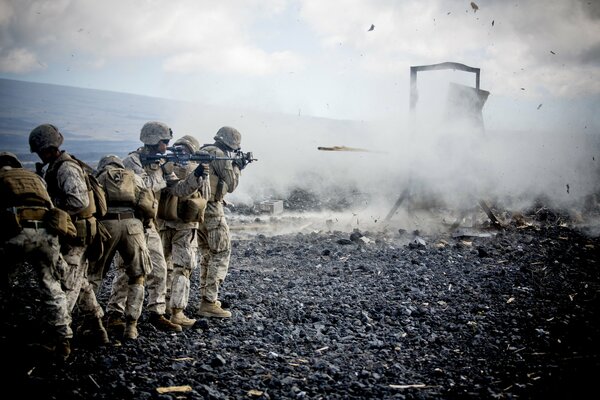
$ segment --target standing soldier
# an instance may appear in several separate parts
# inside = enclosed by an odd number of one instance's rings
[[[154,192],[156,198],[160,198],[160,193],[167,185],[167,177],[174,176],[171,163],[157,162],[146,163],[142,164],[141,155],[146,154],[164,154],[172,137],[172,131],[165,123],[154,121],[150,121],[143,125],[140,134],[140,139],[145,145],[130,154],[122,161],[126,168],[131,170],[143,180],[146,186]],[[146,239],[152,265],[152,270],[147,277],[148,302],[147,306],[150,312],[150,322],[159,330],[181,332],[181,325],[175,324],[165,317],[166,307],[167,275],[167,267],[164,255],[162,242],[153,220],[149,220],[146,226]],[[208,173],[201,163],[185,180],[181,181],[170,187],[170,191],[174,196],[185,197],[195,192],[203,183]],[[125,274],[119,272],[115,277],[113,288],[109,301],[109,307],[115,309],[123,309],[127,283]]]
[[[52,230],[46,221],[50,219],[48,215],[53,206],[42,178],[32,171],[25,169],[14,154],[6,152],[0,152],[0,222],[3,228],[1,233],[0,256],[4,262],[3,277],[2,287],[19,290],[23,288],[12,286],[19,284],[12,279],[19,269],[33,275],[38,295],[34,298],[41,300],[43,311],[40,316],[51,333],[50,343],[57,355],[66,359],[70,353],[70,339],[73,335],[71,328],[71,315],[68,308],[67,299],[60,282],[61,269],[65,268],[64,261],[60,253],[60,245],[56,230]]]
[[[199,310],[199,316],[226,318],[231,317],[231,312],[222,308],[218,298],[219,288],[225,279],[228,271],[231,249],[230,234],[223,207],[225,195],[234,191],[237,187],[241,171],[246,165],[243,159],[231,161],[227,160],[214,160],[210,162],[210,183],[211,195],[206,208],[204,219],[199,228],[198,237],[199,248],[202,255],[200,275],[201,300]],[[200,149],[219,157],[229,157],[231,153],[240,149],[241,143],[241,134],[234,128],[225,126],[219,129],[214,138],[215,144],[205,145]]]
[[[114,155],[107,155],[99,161],[96,175],[106,194],[108,211],[102,220],[111,237],[105,244],[105,251],[99,260],[91,266],[90,280],[97,294],[117,250],[124,263],[119,266],[127,277],[127,288],[124,315],[118,310],[107,310],[113,325],[106,325],[111,335],[128,339],[138,339],[137,322],[141,314],[144,300],[144,280],[146,273],[151,270],[150,256],[146,244],[142,219],[155,217],[157,207],[153,204],[154,196],[152,192],[150,204],[142,200],[146,189],[143,181],[130,170],[126,170],[120,158]],[[115,320],[122,321],[124,316],[125,324],[115,324]],[[118,315],[111,316],[112,312]]]
[[[164,189],[161,195],[161,201],[165,203],[158,207],[160,211],[168,207],[175,208],[162,214],[158,220],[158,224],[168,269],[167,294],[171,311],[171,322],[178,324],[185,328],[193,326],[196,320],[188,318],[183,312],[188,304],[190,288],[190,276],[197,263],[197,234],[198,224],[202,219],[210,188],[208,180],[204,181],[200,191],[196,191],[189,196],[178,198],[174,201],[166,201],[173,198],[170,193],[170,186],[178,181],[168,181],[168,187]],[[179,153],[185,155],[193,154],[199,150],[199,141],[190,135],[185,135],[173,143]],[[178,180],[185,180],[197,168],[197,163],[190,162],[186,164],[175,164],[174,172]],[[205,163],[204,168],[208,171],[209,166]]]
[[[48,165],[44,177],[48,186],[48,192],[53,203],[57,207],[68,212],[77,230],[77,234],[75,239],[63,241],[61,249],[63,256],[69,267],[63,280],[70,312],[77,305],[83,317],[81,333],[93,344],[105,344],[109,343],[108,335],[102,323],[103,311],[98,303],[92,286],[88,280],[88,261],[86,255],[87,246],[91,243],[97,232],[97,222],[93,215],[96,207],[92,190],[87,176],[76,159],[71,157],[66,151],[60,149],[64,139],[62,134],[55,126],[48,124],[43,124],[32,130],[29,137],[30,151],[36,153],[43,163]]]

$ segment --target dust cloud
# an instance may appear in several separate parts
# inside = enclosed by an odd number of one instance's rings
[[[374,229],[391,226],[384,220],[405,189],[408,194],[393,217],[393,226],[418,227],[424,220],[416,221],[419,210],[449,210],[458,212],[478,208],[479,199],[508,211],[520,211],[539,201],[550,207],[579,210],[599,191],[599,136],[581,130],[545,132],[526,130],[504,131],[485,129],[485,117],[487,112],[498,113],[502,111],[483,108],[483,123],[451,119],[443,101],[448,95],[437,90],[431,95],[439,104],[425,108],[426,91],[420,92],[419,107],[413,114],[399,112],[395,119],[374,122],[330,120],[299,115],[261,114],[240,111],[200,117],[183,109],[178,122],[182,129],[196,135],[203,142],[209,142],[221,125],[235,126],[243,134],[242,151],[252,151],[257,159],[244,170],[238,190],[227,197],[235,204],[253,204],[270,199],[288,199],[292,192],[299,189],[313,195],[321,204],[321,212],[309,214],[320,230],[335,221],[334,228],[347,229],[351,228]],[[321,151],[318,147],[346,146],[366,151]]]

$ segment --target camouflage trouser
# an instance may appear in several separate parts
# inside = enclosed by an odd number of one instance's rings
[[[141,314],[144,300],[144,286],[145,266],[150,266],[150,258],[146,243],[142,221],[135,219],[124,219],[122,220],[103,220],[103,224],[112,237],[104,245],[104,254],[97,262],[90,265],[89,279],[96,293],[98,293],[112,261],[117,251],[121,260],[116,266],[123,269],[127,280],[123,291],[125,296],[124,311],[127,318],[137,320]]]
[[[60,252],[60,245],[57,236],[48,234],[45,229],[24,228],[18,235],[6,241],[0,251],[0,256],[9,275],[9,286],[14,290],[19,290],[20,282],[13,282],[11,278],[17,268],[22,268],[25,262],[31,265],[27,272],[34,275],[39,293],[39,299],[42,303],[45,312],[38,316],[43,320],[44,324],[49,326],[57,337],[71,338],[73,334],[71,327],[71,315],[66,296],[61,285],[61,278],[64,271],[68,268]]]
[[[169,307],[185,309],[188,304],[190,288],[190,277],[193,270],[196,266],[197,244],[197,238],[196,229],[180,229],[165,227],[160,231],[163,244],[163,248],[168,270],[167,281],[167,297],[169,300]]]
[[[198,244],[201,256],[200,285],[201,297],[211,302],[217,301],[220,286],[226,278],[228,270],[231,251],[230,235],[229,230],[221,202],[208,202],[205,214],[204,221],[200,226],[198,232]]]
[[[148,300],[147,307],[149,311],[164,315],[166,308],[165,300],[166,294],[167,268],[164,256],[162,242],[159,234],[153,224],[146,228],[146,243],[150,255],[151,269],[146,275],[146,289],[148,293]],[[116,311],[124,314],[126,304],[128,288],[128,278],[123,265],[122,256],[116,262],[119,267],[113,280],[111,293],[107,307],[107,312]]]
[[[69,309],[72,313],[76,305],[83,316],[93,318],[102,318],[104,314],[102,308],[99,304],[92,286],[89,281],[87,276],[88,262],[85,256],[86,246],[76,246],[64,245],[62,250],[64,259],[68,265],[68,269],[66,272],[62,282],[66,292]]]

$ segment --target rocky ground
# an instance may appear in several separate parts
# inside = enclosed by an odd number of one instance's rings
[[[234,314],[230,320],[199,319],[194,327],[179,334],[157,333],[142,315],[139,340],[93,349],[75,341],[72,357],[62,363],[26,350],[22,345],[27,335],[21,333],[33,320],[14,322],[22,308],[4,294],[2,337],[5,367],[3,391],[21,396],[35,393],[37,398],[68,399],[161,399],[308,398],[312,399],[395,398],[415,399],[490,398],[510,399],[589,398],[597,389],[595,380],[600,376],[599,340],[600,336],[600,237],[568,216],[542,207],[503,220],[503,228],[483,224],[432,233],[414,231],[401,226],[377,231],[313,229],[299,219],[295,233],[258,232],[243,227],[269,225],[272,221],[240,206],[238,223],[232,214],[233,249],[230,273],[222,290],[222,301]],[[198,274],[194,275],[190,313],[197,307]]]

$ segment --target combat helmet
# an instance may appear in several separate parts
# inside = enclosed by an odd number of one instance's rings
[[[198,151],[200,147],[200,144],[197,139],[190,135],[185,135],[174,142],[175,147],[176,146],[186,146],[191,154],[192,154]]]
[[[15,154],[8,152],[2,151],[4,152],[0,152],[0,167],[9,166],[15,168],[22,168],[22,165]]]
[[[146,145],[157,145],[162,140],[171,140],[173,137],[172,130],[165,124],[161,122],[155,121],[152,121],[145,123],[141,130],[140,135],[140,140]]]
[[[49,124],[42,124],[33,129],[30,134],[29,139],[30,151],[38,153],[48,148],[52,147],[59,148],[62,144],[64,140],[62,133],[53,125]]]
[[[239,150],[241,146],[241,135],[239,131],[232,127],[224,126],[219,129],[214,138],[215,140],[224,144],[233,150]]]
[[[124,168],[125,168],[123,163],[122,161],[118,156],[114,155],[107,155],[103,157],[102,157],[98,163],[97,168],[98,171],[100,171],[107,167],[109,165],[113,165],[117,167]]]

